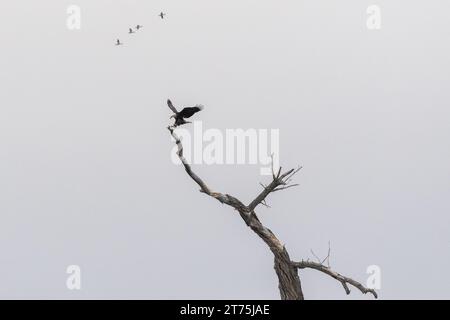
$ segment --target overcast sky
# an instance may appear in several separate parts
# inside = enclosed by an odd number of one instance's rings
[[[173,144],[166,129],[171,112],[164,103],[168,97],[177,105],[205,104],[205,109],[194,117],[202,120],[204,129],[279,129],[280,163],[286,168],[301,165],[305,167],[295,179],[301,186],[270,195],[269,208],[257,208],[258,216],[285,244],[293,260],[313,258],[310,249],[323,258],[331,241],[331,267],[337,271],[365,283],[367,266],[378,265],[381,271],[380,299],[449,298],[450,270],[450,124],[449,1],[439,0],[423,1],[226,0],[155,1],[133,0],[59,0],[29,1],[16,0],[1,3],[0,116],[0,298],[106,298],[279,299],[271,252],[245,225],[235,211],[202,194],[181,167],[172,164],[170,154]],[[267,182],[258,165],[195,165],[195,169],[214,190],[232,194],[248,204],[260,191],[259,182]],[[299,272],[306,299],[372,299],[355,290],[347,297],[340,283],[311,269]],[[81,291],[66,289],[66,267],[79,264],[82,275]],[[81,30],[68,30],[66,9],[71,3],[81,7]],[[366,8],[374,3],[381,7],[381,30],[368,30]],[[140,23],[145,28],[128,36],[127,29]],[[166,20],[157,16],[161,10],[167,13]],[[118,37],[125,45],[113,45]]]

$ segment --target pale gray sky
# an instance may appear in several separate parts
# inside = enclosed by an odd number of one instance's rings
[[[206,128],[276,128],[280,130],[280,160],[283,167],[305,166],[297,180],[300,186],[269,197],[270,209],[258,208],[259,218],[284,242],[293,259],[312,258],[310,248],[320,255],[326,255],[329,240],[332,246],[331,265],[335,270],[365,283],[367,265],[381,266],[381,299],[449,298],[450,124],[449,1],[421,1],[227,0],[156,1],[120,0],[28,1],[18,0],[0,3],[1,21],[0,90],[0,248],[1,298],[208,298],[279,299],[271,253],[232,210],[199,193],[196,185],[170,159],[171,142],[166,128],[170,113],[164,102],[169,97],[181,105],[205,104],[206,109],[196,116]],[[253,165],[195,166],[196,171],[216,190],[232,194],[248,203],[260,190],[259,167]],[[306,299],[371,299],[354,290],[348,297],[338,282],[314,271],[300,271]],[[77,263],[82,268],[82,290],[70,292],[66,287],[66,266]],[[81,6],[82,30],[72,32],[66,28],[66,7],[72,3]],[[366,8],[374,3],[381,7],[382,30],[366,29]],[[139,23],[145,26],[138,34],[127,35],[128,28]],[[161,10],[168,13],[164,22],[156,16]],[[126,45],[114,47],[115,38],[120,38]]]

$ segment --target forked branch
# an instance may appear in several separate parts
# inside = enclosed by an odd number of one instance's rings
[[[308,268],[317,270],[326,274],[339,281],[342,285],[348,296],[351,292],[348,285],[351,285],[360,290],[363,294],[370,293],[376,298],[379,298],[375,290],[367,288],[360,283],[348,277],[342,275],[334,271],[329,267],[326,266],[321,263],[319,263],[308,261],[303,261],[299,262],[292,262],[293,265],[299,269],[304,269]]]
[[[269,194],[278,191],[284,190],[293,187],[298,186],[298,184],[290,184],[292,178],[296,173],[302,169],[302,167],[298,167],[297,169],[292,169],[282,174],[282,167],[279,168],[276,173],[273,167],[273,159],[272,161],[272,182],[266,186],[260,183],[263,188],[263,190],[248,206],[250,210],[254,210],[259,204],[267,205],[266,203],[266,199]]]

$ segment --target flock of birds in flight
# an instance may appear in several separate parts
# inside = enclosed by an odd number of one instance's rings
[[[170,99],[168,99],[167,104],[170,109],[174,114],[169,118],[174,118],[174,124],[171,126],[174,128],[184,124],[191,123],[184,118],[189,118],[204,108],[203,105],[196,105],[193,107],[185,107],[179,111],[175,108]],[[137,24],[134,31],[133,28],[129,28],[128,34],[133,34],[140,30],[144,26]],[[161,12],[158,16],[163,20],[166,14],[167,13]],[[118,38],[116,41],[116,46],[124,45]]]
[[[138,24],[138,26],[137,24],[134,31],[133,28],[129,28],[128,34],[132,34],[140,30],[143,26]],[[116,46],[118,46],[123,45],[123,41],[122,43],[119,38],[118,40],[117,38],[116,42]],[[164,19],[164,18],[166,14],[167,13],[159,12],[161,13],[157,15],[162,19]]]

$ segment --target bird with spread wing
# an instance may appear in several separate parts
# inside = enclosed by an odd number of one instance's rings
[[[175,113],[169,118],[174,118],[175,120],[173,127],[175,127],[188,123],[192,123],[190,122],[185,120],[184,118],[189,118],[196,113],[202,110],[204,106],[200,105],[196,105],[193,107],[186,107],[182,109],[182,110],[178,112],[176,108],[173,105],[170,99],[168,99],[167,101],[168,107]]]

